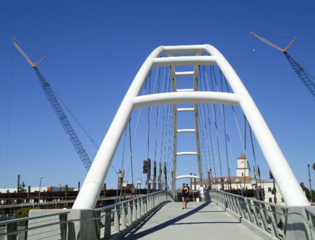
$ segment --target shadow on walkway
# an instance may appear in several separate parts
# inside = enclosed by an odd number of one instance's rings
[[[156,213],[158,213],[161,208],[149,217],[142,222],[126,236],[125,235],[124,239],[130,239],[128,240],[134,239],[138,239],[154,232],[158,231],[171,225],[183,225],[188,224],[186,225],[193,224],[213,224],[228,223],[226,222],[202,222],[182,223],[176,223],[181,220],[186,218],[198,212],[200,213],[221,212],[225,212],[224,210],[220,211],[217,210],[213,211],[203,211],[201,210],[210,204],[210,202],[206,202],[201,205],[193,209],[188,212],[156,226],[141,232],[137,233],[137,231],[141,229],[141,227],[147,223]],[[240,223],[238,222],[228,222],[231,223]]]

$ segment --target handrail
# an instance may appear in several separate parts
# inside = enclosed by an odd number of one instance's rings
[[[22,222],[35,219],[49,217],[53,216],[67,214],[71,212],[69,211],[61,212],[57,213],[44,215],[33,217],[29,217],[14,219],[9,220],[5,221],[1,221],[1,225],[6,225],[6,224]],[[62,210],[61,208],[60,210]]]
[[[281,239],[281,235],[278,229],[282,230],[282,226],[284,227],[284,232],[286,239],[289,236],[294,237],[293,232],[291,231],[287,232],[289,224],[291,224],[289,216],[295,215],[300,216],[302,220],[297,221],[293,219],[293,224],[297,223],[305,226],[305,233],[311,240],[315,232],[315,227],[313,223],[312,219],[315,218],[315,212],[311,207],[300,206],[301,210],[305,211],[305,214],[293,210],[293,212],[288,212],[290,207],[278,205],[276,204],[242,196],[222,191],[213,190],[209,192],[211,198],[223,205],[227,208],[248,220],[251,224],[256,225],[260,227],[273,236]],[[279,227],[278,222],[278,217],[284,221],[281,227]],[[265,224],[269,223],[272,227],[267,229]],[[275,211],[278,209],[280,212]],[[285,216],[283,218],[279,216]],[[267,218],[268,216],[268,221],[266,222]],[[271,215],[268,213],[272,213]],[[260,219],[260,221],[256,220]],[[308,218],[312,220],[307,219]]]
[[[89,221],[95,221],[104,219],[107,215],[114,215],[114,219],[116,217],[116,213],[121,212],[120,216],[125,209],[130,207],[135,206],[138,211],[139,207],[142,209],[143,205],[142,204],[146,202],[150,203],[150,207],[140,211],[141,213],[136,212],[136,220],[144,216],[149,212],[156,208],[161,203],[173,198],[172,194],[167,191],[159,191],[156,192],[140,196],[120,202],[104,207],[92,210],[94,213],[102,211],[104,212],[108,209],[114,208],[115,210],[108,213],[103,214],[100,216],[91,217],[79,219],[74,219],[60,220],[54,219],[53,222],[48,223],[17,230],[16,228],[10,232],[0,233],[0,236],[4,236],[15,235],[23,232],[27,232],[32,230],[41,229],[55,225],[64,225],[66,228],[68,223],[80,221],[80,222]],[[63,210],[63,212],[60,208],[61,212],[32,217],[23,218],[19,219],[15,219],[1,222],[1,225],[6,225],[6,226],[18,223],[19,222],[29,221],[37,219],[47,218],[60,215],[66,215],[72,212],[69,210]],[[118,232],[122,231],[121,230],[121,226],[118,225]],[[130,220],[134,213],[130,213]],[[158,201],[154,201],[155,197],[157,197]],[[135,201],[135,203],[130,203],[131,201]],[[122,207],[124,204],[127,206]],[[105,219],[105,223],[108,224],[106,221]]]
[[[120,205],[126,203],[130,201],[136,200],[140,198],[146,197],[160,193],[169,193],[171,197],[171,195],[170,192],[166,191],[168,192],[164,191],[158,191],[156,192],[147,194],[133,198],[132,198],[128,200],[123,201],[110,205],[100,208],[95,209],[95,211],[101,211],[106,209],[116,207],[114,206]]]
[[[271,209],[264,208],[260,206],[257,206],[247,202],[240,200],[238,201],[250,205],[254,207],[257,207],[261,209],[265,210],[269,212],[275,213],[277,214],[286,216],[287,215],[292,215],[296,214],[302,217],[305,222],[315,231],[315,227],[310,223],[309,222],[303,215],[303,214],[297,212],[283,213],[278,212],[270,210]],[[269,202],[266,202],[257,200],[257,202],[261,202],[265,204],[269,204]],[[279,207],[279,205],[273,204],[274,206]],[[256,201],[255,199],[251,199],[252,201]],[[283,207],[281,208],[287,209],[287,207]]]

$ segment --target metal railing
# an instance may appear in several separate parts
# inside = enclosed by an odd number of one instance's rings
[[[73,230],[73,226],[78,222],[82,223],[87,222],[91,223],[95,228],[87,230],[91,232],[92,236],[94,234],[96,239],[117,239],[128,233],[131,229],[135,227],[148,216],[158,207],[167,202],[174,201],[173,197],[170,192],[166,192],[162,191],[144,195],[108,206],[92,210],[93,212],[93,217],[75,219],[71,219],[71,210],[67,209],[64,210],[60,209],[58,213],[41,215],[34,217],[23,218],[0,222],[0,240],[5,239],[27,239],[31,240],[36,239],[77,239],[77,232],[88,229],[84,228],[77,230]],[[17,225],[21,222],[27,222],[26,227],[20,227]]]
[[[300,225],[294,230],[303,232],[302,235],[306,237],[302,239],[315,239],[315,209],[312,207],[299,207],[303,211],[295,212],[289,212],[289,207],[279,205],[233,194],[221,191],[213,191],[209,191],[211,201],[215,201],[244,219],[251,224],[259,228],[269,236],[279,239],[291,239],[288,235],[288,230],[294,224]],[[289,219],[294,217],[294,220]],[[291,238],[296,239],[298,238]]]

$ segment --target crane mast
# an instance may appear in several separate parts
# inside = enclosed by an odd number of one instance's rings
[[[252,34],[261,40],[273,47],[283,52],[290,64],[293,69],[303,83],[314,97],[315,97],[315,78],[308,74],[305,69],[296,62],[287,52],[288,49],[293,43],[297,38],[295,37],[289,45],[284,49],[283,49],[266,39],[252,32],[251,31]]]
[[[15,41],[13,41],[14,44],[20,52],[27,60],[33,67],[39,79],[40,84],[45,94],[57,116],[71,142],[80,158],[83,164],[87,171],[90,169],[92,163],[83,146],[64,112],[60,105],[49,84],[45,79],[38,69],[37,66],[45,57],[35,64],[30,59],[21,48],[17,45]]]

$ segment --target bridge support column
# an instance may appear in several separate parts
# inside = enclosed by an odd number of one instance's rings
[[[302,216],[306,218],[305,207],[288,207],[287,213],[293,213],[288,215],[287,214],[287,218],[285,226],[286,226],[285,230],[286,234],[286,240],[293,240],[297,239],[302,240],[306,240],[310,239],[309,236],[310,236],[309,231],[312,231],[306,223]],[[315,232],[311,233],[314,234],[314,233]]]
[[[100,239],[99,232],[99,228],[100,224],[99,220],[96,220],[92,221],[74,221],[69,223],[68,226],[68,240],[76,240],[78,239],[83,240],[96,239]],[[70,222],[71,220],[80,219],[80,220],[98,217],[100,216],[96,216],[96,214],[101,212],[96,212],[93,210],[70,210],[69,218]]]

